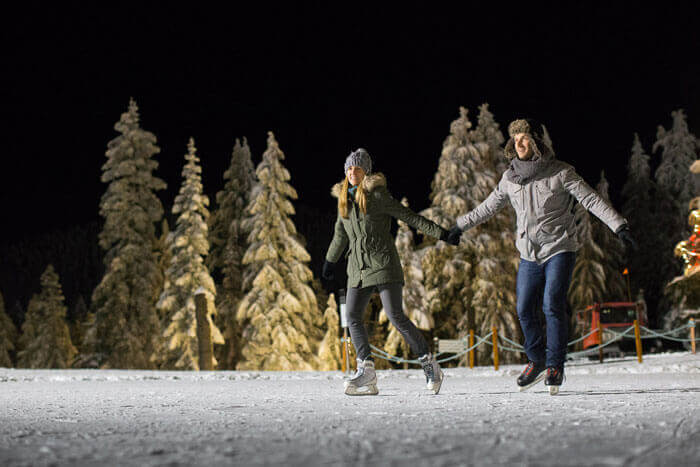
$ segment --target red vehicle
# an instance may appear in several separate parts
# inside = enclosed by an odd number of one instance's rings
[[[604,335],[607,328],[621,328],[619,332],[634,325],[634,320],[638,320],[640,326],[647,326],[646,304],[642,301],[636,302],[619,302],[597,303],[589,306],[584,310],[579,311],[577,318],[580,323],[584,324],[587,333],[597,330],[600,322]],[[600,344],[600,333],[594,332],[583,341],[583,349],[596,346]]]

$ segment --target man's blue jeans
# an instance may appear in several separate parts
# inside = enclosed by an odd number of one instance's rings
[[[544,361],[547,367],[563,367],[566,357],[568,333],[567,295],[575,262],[575,252],[565,252],[557,254],[542,264],[521,259],[517,276],[517,312],[525,339],[524,349],[529,360],[539,363]],[[546,347],[542,332],[542,326],[538,312],[541,303],[546,321]]]

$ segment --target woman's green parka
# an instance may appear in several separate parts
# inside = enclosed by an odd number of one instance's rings
[[[347,271],[348,277],[348,287],[364,287],[389,283],[404,283],[404,276],[399,257],[390,230],[392,217],[402,220],[411,226],[438,239],[446,237],[447,231],[433,222],[415,213],[393,198],[388,191],[385,177],[380,173],[364,177],[361,185],[367,196],[366,214],[362,213],[352,196],[348,196],[348,219],[343,218],[339,212],[335,225],[335,232],[326,256],[327,262],[337,263],[347,246],[346,257],[348,261]],[[342,183],[334,185],[332,192],[333,196],[338,197],[342,188]]]

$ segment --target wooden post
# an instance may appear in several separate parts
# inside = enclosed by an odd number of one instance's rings
[[[604,359],[602,346],[603,344],[603,336],[601,319],[599,313],[598,323],[598,327],[599,347],[599,362],[603,364],[603,359]]]
[[[470,328],[469,335],[469,346],[471,349],[469,352],[469,366],[472,370],[474,368],[475,360],[475,349],[471,348],[474,346],[474,330]]]
[[[642,351],[642,345],[641,341],[639,324],[638,320],[634,320],[635,335],[636,349],[637,354],[638,362],[641,363],[643,362]]]
[[[199,360],[199,369],[205,371],[213,371],[213,345],[211,333],[211,329],[208,317],[208,300],[205,293],[198,293],[195,295],[196,317],[196,326],[198,342]]]
[[[498,332],[496,327],[492,327],[493,350],[494,369],[497,371],[499,367],[498,354]]]
[[[691,350],[694,355],[696,352],[695,330],[695,323],[694,319],[691,318],[689,321],[690,326],[690,328]]]

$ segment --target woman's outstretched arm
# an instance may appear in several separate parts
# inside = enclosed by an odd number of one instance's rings
[[[414,212],[409,208],[403,205],[389,194],[385,188],[379,188],[377,195],[381,203],[381,211],[404,222],[414,228],[437,239],[445,240],[448,234],[447,230],[426,218]]]

